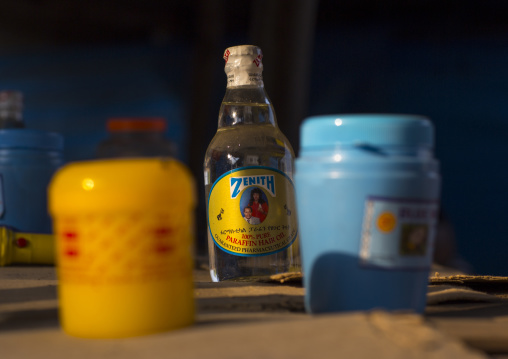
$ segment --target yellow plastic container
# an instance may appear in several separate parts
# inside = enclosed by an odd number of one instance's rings
[[[187,168],[176,160],[168,159],[113,159],[107,160],[72,163],[60,169],[53,178],[49,188],[49,207],[56,238],[57,268],[59,284],[60,320],[64,331],[70,335],[87,338],[117,338],[144,335],[175,329],[194,323],[194,306],[192,272],[192,259],[195,194],[194,182]]]

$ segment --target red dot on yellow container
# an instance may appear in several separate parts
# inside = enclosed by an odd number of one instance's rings
[[[174,248],[172,246],[161,244],[160,244],[155,247],[155,251],[158,253],[167,253],[173,251]]]
[[[68,249],[65,251],[65,255],[70,257],[74,257],[78,256],[79,253],[78,252],[76,249]]]
[[[23,248],[27,246],[28,245],[28,241],[25,238],[21,237],[19,238],[17,238],[16,242],[16,246],[19,248]]]
[[[73,241],[77,240],[77,233],[75,232],[63,232],[63,236],[64,240],[69,241]]]
[[[377,226],[380,231],[385,233],[390,232],[395,228],[397,221],[396,217],[393,213],[389,212],[383,212],[378,216],[377,221]]]

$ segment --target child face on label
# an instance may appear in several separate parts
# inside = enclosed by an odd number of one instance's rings
[[[244,214],[245,218],[250,219],[252,215],[252,210],[249,208],[245,208],[244,210]]]

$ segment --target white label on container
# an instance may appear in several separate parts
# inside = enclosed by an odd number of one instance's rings
[[[381,267],[387,269],[419,269],[429,268],[432,260],[434,237],[438,214],[438,203],[434,201],[424,201],[373,197],[369,197],[366,201],[361,241],[360,256],[361,264],[367,266]]]

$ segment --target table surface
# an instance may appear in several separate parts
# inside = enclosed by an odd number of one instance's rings
[[[57,280],[54,267],[35,267],[14,266],[0,268],[0,358],[7,358],[109,358],[197,358],[201,356],[209,358],[337,358],[341,356],[352,358],[508,358],[508,283],[487,278],[479,287],[478,281],[456,280],[444,273],[432,277],[429,285],[428,304],[424,315],[378,311],[310,315],[305,313],[303,303],[304,289],[299,281],[281,284],[274,282],[231,282],[211,283],[207,270],[195,269],[194,275],[197,315],[195,325],[183,329],[147,336],[122,339],[96,340],[71,337],[61,330],[58,319]]]

